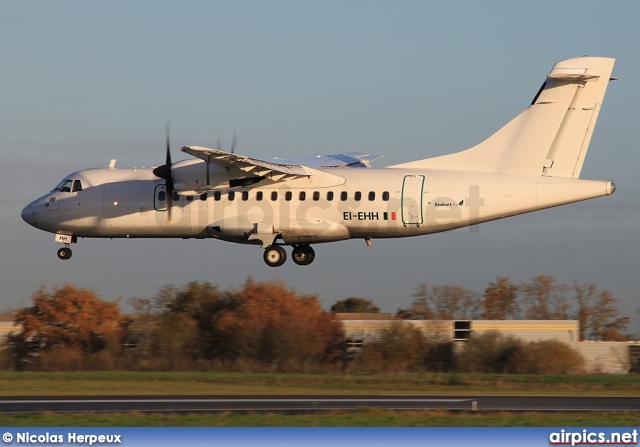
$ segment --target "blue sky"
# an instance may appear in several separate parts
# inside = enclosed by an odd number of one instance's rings
[[[640,284],[638,223],[638,105],[640,101],[639,3],[635,1],[566,1],[525,2],[335,1],[274,1],[0,2],[1,77],[0,134],[2,200],[0,217],[4,246],[0,252],[1,310],[26,305],[39,284],[50,287],[68,282],[93,289],[105,299],[151,297],[160,286],[204,279],[225,287],[240,284],[250,275],[259,280],[281,279],[301,292],[317,294],[327,307],[339,299],[354,295],[373,299],[385,312],[408,306],[417,284],[460,284],[480,291],[497,276],[509,276],[518,283],[540,274],[552,274],[564,282],[593,282],[623,300],[622,309],[635,318]],[[58,261],[53,235],[32,229],[19,218],[22,207],[54,186],[69,172],[88,167],[106,166],[115,157],[119,166],[153,166],[164,161],[164,121],[170,119],[175,160],[182,144],[214,146],[218,137],[228,149],[234,130],[238,135],[237,152],[257,157],[293,157],[353,151],[387,154],[378,167],[465,149],[481,141],[526,108],[555,61],[585,55],[616,57],[615,75],[621,79],[610,85],[581,177],[616,181],[619,190],[613,196],[482,225],[478,234],[464,230],[407,240],[374,240],[372,249],[359,240],[317,246],[315,264],[305,269],[290,263],[276,270],[265,266],[259,248],[214,241],[148,240],[80,240],[70,261]]]

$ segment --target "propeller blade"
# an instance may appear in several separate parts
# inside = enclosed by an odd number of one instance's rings
[[[167,181],[166,189],[167,191],[167,223],[171,223],[172,219],[172,215],[173,195],[173,183],[171,180],[171,187],[169,187],[169,181]]]
[[[233,154],[235,153],[235,149],[237,142],[237,136],[235,131],[234,131],[232,140],[231,149],[231,154]]]
[[[165,123],[165,127],[166,147],[166,160],[165,164],[167,165],[171,165],[172,161],[171,162],[170,145],[170,136],[169,123],[167,120]]]
[[[165,191],[167,195],[167,217],[168,223],[171,223],[172,206],[173,202],[174,184],[171,171],[172,167],[170,148],[170,140],[169,123],[168,120],[165,124],[166,152],[165,164],[157,167],[153,171],[154,175],[165,180]]]

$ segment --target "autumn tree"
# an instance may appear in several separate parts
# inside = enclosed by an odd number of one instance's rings
[[[580,335],[581,340],[589,339],[594,340],[621,341],[627,340],[627,336],[623,333],[631,319],[620,314],[617,306],[620,300],[614,297],[611,292],[607,290],[599,291],[594,283],[582,284],[575,282],[573,286],[574,295],[574,299],[577,305],[577,309],[574,318],[579,321]]]
[[[469,289],[459,286],[452,285],[436,286],[429,286],[426,284],[420,284],[416,289],[413,295],[414,299],[409,309],[399,309],[397,315],[402,318],[408,319],[447,320],[465,320],[474,319],[477,315],[480,306],[480,302],[476,293]]]
[[[512,283],[508,277],[497,277],[495,282],[490,283],[484,292],[481,306],[483,319],[494,320],[504,320],[515,317],[518,313],[518,286]]]
[[[552,275],[539,275],[531,279],[533,280],[529,283],[522,283],[519,288],[522,294],[522,301],[525,307],[524,314],[526,319],[539,320],[561,320],[570,319],[570,305],[566,296],[569,289],[567,285],[558,283]]]
[[[331,312],[338,313],[380,313],[380,308],[374,305],[372,301],[368,299],[356,297],[350,297],[338,301],[330,307]]]
[[[47,293],[42,286],[31,297],[33,305],[16,311],[15,323],[21,330],[8,334],[8,348],[14,360],[15,369],[22,370],[35,367],[50,368],[77,368],[85,357],[111,349],[115,355],[119,353],[123,337],[122,320],[118,304],[101,300],[93,291],[66,284],[62,288],[54,287],[53,293]]]
[[[630,321],[629,317],[622,316],[617,307],[620,300],[614,297],[611,292],[607,290],[602,290],[595,298],[592,305],[592,310],[587,328],[586,328],[589,338],[598,340],[617,341],[626,341],[627,337],[623,333]]]
[[[344,356],[344,336],[341,323],[330,313],[323,310],[316,296],[298,294],[280,282],[258,282],[249,278],[242,288],[223,290],[207,282],[191,282],[184,287],[164,286],[153,299],[138,299],[131,301],[137,314],[135,328],[130,332],[136,336],[137,352],[153,368],[189,369],[205,367],[272,369],[287,371],[340,362]]]
[[[230,293],[232,300],[237,303],[237,308],[222,310],[216,322],[219,335],[225,343],[227,355],[233,358],[251,360],[270,365],[277,370],[297,370],[304,369],[323,363],[332,363],[343,359],[344,335],[341,323],[330,313],[323,310],[316,296],[312,295],[300,295],[288,288],[280,281],[270,282],[257,282],[249,279],[243,287]]]
[[[597,294],[597,289],[595,284],[580,284],[576,282],[573,284],[574,300],[577,305],[577,310],[575,316],[579,323],[580,339],[581,341],[587,338],[591,319],[592,319],[594,310],[592,304]]]
[[[148,360],[159,359],[152,363],[158,368],[163,361],[172,369],[188,369],[201,360],[211,360],[220,358],[226,350],[218,332],[216,322],[221,311],[238,306],[226,293],[219,291],[217,287],[208,282],[193,281],[182,287],[177,287],[170,285],[163,286],[152,299],[132,299],[131,304],[137,317],[129,333],[134,340],[140,358]]]

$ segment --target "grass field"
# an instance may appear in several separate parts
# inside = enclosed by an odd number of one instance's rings
[[[459,395],[466,394],[489,395],[583,395],[640,396],[640,376],[632,375],[619,376],[607,375],[557,376],[430,374],[396,374],[346,375],[217,373],[191,372],[118,372],[22,373],[0,372],[0,395],[5,396],[190,395],[417,395]],[[637,426],[640,422],[640,414],[632,412],[545,413],[472,412],[451,412],[443,410],[393,411],[374,408],[363,408],[356,411],[336,411],[319,414],[299,415],[277,414],[142,414],[138,413],[116,414],[110,413],[0,415],[0,426]]]
[[[0,415],[0,426],[14,427],[23,426],[40,426],[44,427],[65,426],[180,427],[203,426],[216,427],[262,427],[266,426],[291,427],[297,426],[314,427],[507,427],[565,427],[612,426],[625,427],[638,426],[640,417],[633,412],[549,413],[467,412],[451,412],[444,410],[398,411],[385,410],[377,408],[364,408],[354,411],[335,411],[319,414],[296,415],[284,414],[238,414],[234,413],[212,414],[164,414],[116,413],[97,414],[93,413],[53,414]]]
[[[585,395],[640,396],[640,375],[559,375],[555,376],[521,375],[411,373],[394,374],[364,374],[342,375],[179,372],[84,372],[56,373],[28,372],[24,373],[0,372],[0,396],[153,395],[396,395],[454,395],[471,394],[488,395],[492,394],[505,395]]]

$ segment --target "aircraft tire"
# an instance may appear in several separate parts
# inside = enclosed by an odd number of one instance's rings
[[[314,261],[315,257],[315,253],[312,247],[308,245],[300,245],[293,248],[292,254],[292,258],[294,262],[298,265],[309,265]]]
[[[70,248],[65,248],[60,248],[57,253],[59,259],[66,260],[71,258],[72,254],[72,252]]]
[[[286,262],[287,256],[286,252],[281,246],[277,245],[273,245],[265,249],[264,253],[263,258],[266,264],[271,267],[278,267],[282,265]]]

